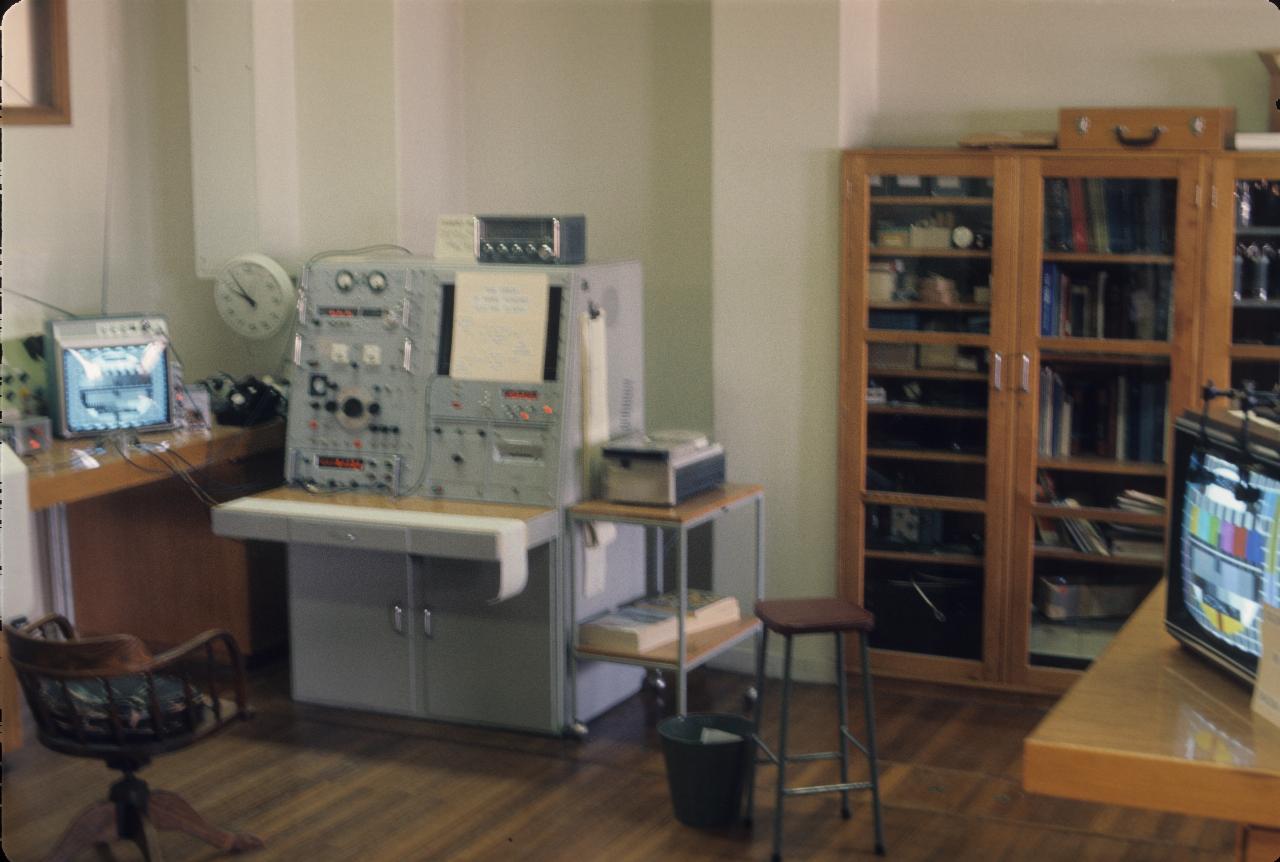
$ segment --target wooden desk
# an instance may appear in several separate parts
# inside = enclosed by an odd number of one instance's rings
[[[1031,792],[1243,822],[1240,859],[1275,859],[1280,853],[1280,842],[1272,829],[1280,828],[1280,728],[1251,713],[1249,688],[1181,647],[1163,630],[1164,587],[1160,586],[1149,597],[1104,652],[1024,742],[1024,786]]]
[[[169,467],[190,477],[221,501],[282,482],[284,423],[280,420],[250,428],[215,426],[212,430],[141,434],[142,443],[165,447],[164,461],[139,449],[95,453],[92,439],[58,440],[48,451],[28,461],[29,500],[33,510],[42,511],[51,577],[70,586],[70,609],[78,630],[86,634],[131,632],[156,647],[173,646],[208,628],[227,628],[248,654],[285,644],[284,551],[280,546],[251,544],[215,537],[211,531],[209,509]]]

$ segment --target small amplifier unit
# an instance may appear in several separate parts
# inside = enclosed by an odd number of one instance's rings
[[[586,262],[586,238],[585,215],[567,216],[475,216],[474,248],[476,260],[481,263],[554,264],[580,264]]]

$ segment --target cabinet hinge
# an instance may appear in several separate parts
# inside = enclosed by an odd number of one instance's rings
[[[1202,186],[1197,183],[1195,187],[1194,201],[1194,205],[1197,209],[1201,207],[1202,203]]]
[[[1217,209],[1218,205],[1218,188],[1216,184],[1211,187],[1210,204],[1211,209]]]

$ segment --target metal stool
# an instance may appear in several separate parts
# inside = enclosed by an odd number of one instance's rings
[[[766,755],[758,763],[774,763],[777,767],[777,792],[774,816],[773,861],[781,860],[783,806],[786,796],[838,792],[842,794],[842,817],[851,818],[847,791],[869,789],[872,793],[875,834],[875,853],[884,855],[883,827],[879,791],[872,689],[867,643],[868,634],[874,627],[874,616],[862,607],[839,598],[761,600],[755,604],[755,614],[763,624],[757,662],[755,729],[753,740]],[[840,751],[789,755],[787,740],[792,658],[792,639],[795,634],[835,634]],[[762,715],[768,635],[771,630],[786,637],[778,753],[774,754],[760,737],[760,719]],[[848,729],[844,647],[845,631],[857,631],[860,639],[865,711],[867,727],[865,747]],[[787,762],[838,758],[840,762],[840,784],[785,787]],[[869,760],[870,780],[866,782],[849,782],[848,777],[848,745],[851,741]],[[754,781],[748,787],[747,817],[753,814]]]

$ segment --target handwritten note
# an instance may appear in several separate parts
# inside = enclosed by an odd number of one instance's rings
[[[440,215],[437,220],[437,229],[434,255],[436,260],[444,262],[475,262],[474,235],[474,217],[470,215]]]
[[[472,271],[459,273],[456,281],[451,374],[454,379],[523,382],[532,383],[542,381],[547,324],[549,279],[546,273],[526,273],[502,271]]]
[[[1259,661],[1252,702],[1253,711],[1275,724],[1280,725],[1280,608],[1264,605],[1261,626],[1261,655]]]

